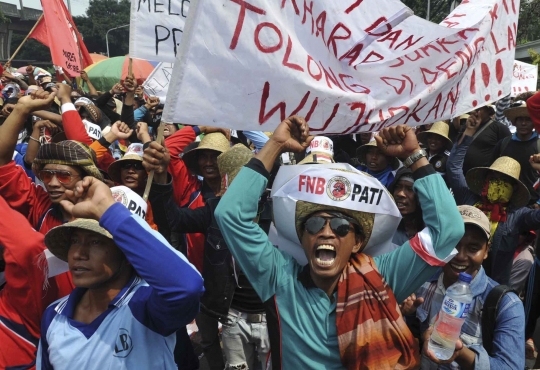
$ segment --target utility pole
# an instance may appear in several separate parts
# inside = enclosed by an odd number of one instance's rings
[[[24,20],[25,16],[24,18],[24,11],[23,0],[19,0],[21,9],[21,20]]]

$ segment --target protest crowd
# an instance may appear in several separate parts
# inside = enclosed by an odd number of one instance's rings
[[[524,369],[526,358],[535,363],[534,331],[540,310],[536,230],[540,228],[540,201],[537,190],[540,166],[540,93],[531,92],[503,99],[450,120],[414,127],[399,124],[376,133],[310,136],[308,123],[300,116],[287,117],[274,132],[239,131],[207,126],[160,123],[164,106],[157,97],[147,96],[131,75],[104,92],[97,92],[86,74],[81,75],[91,92],[75,89],[43,70],[29,66],[25,77],[6,68],[2,76],[3,102],[0,132],[0,247],[2,252],[0,306],[0,367],[4,369],[120,368],[139,369],[197,369],[199,365],[190,337],[195,327],[209,369],[324,368]],[[472,276],[473,301],[451,360],[438,360],[426,346],[445,293],[463,271]],[[294,245],[281,236],[292,236],[298,243]],[[156,140],[161,129],[164,140]]]
[[[405,119],[389,108],[391,124],[370,123],[371,112],[359,103],[336,104],[324,128],[315,127],[317,111],[324,100],[306,93],[297,110],[285,108],[286,97],[272,109],[265,105],[277,83],[260,85],[264,102],[254,130],[211,123],[235,110],[227,103],[206,111],[220,90],[198,105],[196,92],[164,101],[133,70],[133,58],[125,57],[128,66],[116,82],[102,90],[83,68],[88,52],[75,29],[73,52],[52,53],[52,59],[68,58],[70,63],[50,71],[30,65],[18,69],[6,62],[0,75],[0,369],[174,369],[249,370],[282,369],[540,369],[540,329],[536,331],[540,308],[540,172],[540,90],[513,94],[500,90],[495,102],[472,83],[467,93],[476,98],[469,113],[441,118],[467,95],[450,89],[445,103],[422,90],[414,112]],[[467,276],[472,300],[464,310],[462,327],[450,343],[451,357],[444,360],[429,347],[452,286]],[[290,35],[272,47],[256,39],[263,28],[281,32],[273,23],[249,24],[251,14],[266,16],[265,11],[242,0],[232,0],[242,9],[229,50],[241,49],[248,41],[246,28],[254,26],[257,46],[265,57],[284,46],[283,66],[297,72],[305,68],[287,59],[293,49]],[[362,112],[354,124],[337,135],[331,121],[344,108]],[[206,73],[204,57],[196,73],[184,54],[181,80],[176,72],[172,80],[187,85]],[[204,122],[169,122],[166,110],[174,105],[199,116],[210,115]],[[325,66],[308,55],[306,71],[319,83],[324,71],[327,85],[331,87]],[[436,103],[425,117],[442,112],[439,119],[418,119],[421,100]],[[382,76],[389,90],[399,95],[405,88],[394,78]],[[333,32],[326,42],[337,58],[338,42],[346,37]],[[356,94],[363,86],[344,82],[353,76],[339,74],[342,84]],[[45,44],[53,29],[49,19],[48,32],[32,36]],[[491,77],[503,83],[502,59]],[[282,115],[269,132],[263,124],[277,116]],[[358,10],[362,0],[346,7],[345,14]],[[487,61],[478,71],[491,79]],[[313,77],[310,62],[320,68],[319,79]],[[216,90],[227,83],[215,74]],[[198,54],[182,44],[182,53]],[[248,74],[232,76],[252,82]],[[302,107],[311,98],[309,114]],[[193,20],[188,36],[198,26]],[[337,89],[327,96],[341,95]]]

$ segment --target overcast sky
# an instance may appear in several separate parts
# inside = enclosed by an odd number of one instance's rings
[[[71,10],[73,16],[77,16],[84,15],[89,4],[89,0],[69,0],[71,2]],[[41,5],[40,0],[22,0],[24,8],[25,7],[38,9],[42,9]],[[9,3],[16,4],[18,9],[20,9],[20,4],[19,0],[1,0],[4,2]],[[67,7],[67,0],[63,0],[65,1]]]

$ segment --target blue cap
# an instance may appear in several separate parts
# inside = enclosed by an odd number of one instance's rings
[[[459,276],[458,279],[461,281],[468,283],[470,283],[472,279],[472,276],[466,273],[462,272],[458,274],[460,275]]]

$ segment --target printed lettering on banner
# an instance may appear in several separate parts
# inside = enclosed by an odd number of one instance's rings
[[[154,61],[174,63],[179,46],[190,4],[190,0],[135,0],[131,1],[130,22],[130,31],[129,54],[131,57]]]
[[[159,63],[148,77],[143,84],[143,87],[146,95],[151,96],[155,96],[159,98],[161,103],[165,103],[170,81],[172,74],[174,63]]]
[[[272,197],[281,197],[284,193],[288,199],[299,200],[371,213],[389,213],[396,217],[401,217],[390,195],[379,181],[358,171],[346,173],[337,169],[326,169],[322,173],[319,165],[315,168],[307,168],[274,193]]]
[[[525,63],[515,60],[513,68],[512,81],[511,96],[515,97],[516,96],[524,92],[532,91],[536,91],[537,87],[538,75],[538,66]]]
[[[378,180],[357,170],[353,167],[347,164],[336,163],[298,166],[282,166],[276,176],[272,190],[272,197],[274,212],[282,215],[274,221],[280,238],[280,244],[284,239],[294,243],[298,243],[298,235],[296,231],[296,206],[298,201],[310,202],[317,204],[374,214],[374,227],[367,246],[375,246],[388,245],[401,219],[401,215],[390,194]]]
[[[499,99],[510,93],[519,7],[519,0],[465,0],[441,24],[435,24],[413,15],[412,11],[398,0],[351,0],[335,1],[313,0],[192,0],[179,54],[174,67],[163,118],[164,122],[186,122],[241,129],[273,131],[283,119],[294,114],[304,116],[310,125],[312,133],[341,134],[378,131],[397,124],[420,125],[454,117]]]

